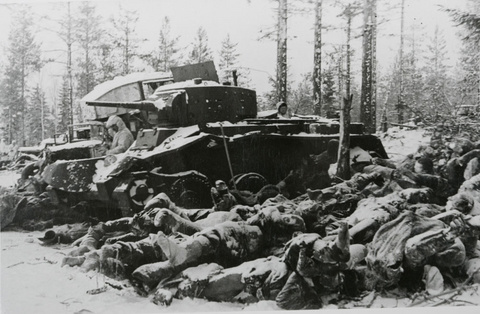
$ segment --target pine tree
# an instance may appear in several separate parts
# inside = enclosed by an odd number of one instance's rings
[[[478,11],[478,1],[472,0],[469,4],[469,11],[467,12],[451,9],[443,9],[449,13],[453,20],[457,22],[459,26],[463,26],[467,32],[463,37],[464,40],[472,42],[480,45],[480,14]]]
[[[33,30],[34,20],[29,6],[20,5],[15,7],[12,20],[12,25],[8,39],[8,45],[6,51],[6,57],[7,63],[5,67],[5,75],[2,84],[2,98],[9,101],[3,102],[5,112],[7,113],[8,142],[16,141],[20,145],[25,145],[27,120],[26,122],[27,100],[27,77],[35,71],[39,70],[41,65],[40,54],[40,46],[36,43]]]
[[[144,61],[156,71],[168,72],[171,67],[179,65],[181,62],[182,57],[181,50],[178,45],[179,40],[181,36],[172,36],[171,32],[170,19],[167,17],[165,17],[162,24],[159,34],[158,40],[158,44],[157,48],[148,54],[140,56]]]
[[[99,46],[101,38],[102,31],[100,27],[100,16],[96,14],[96,6],[91,2],[82,2],[79,9],[79,14],[76,23],[76,37],[77,41],[80,46],[80,56],[78,59],[78,66],[79,70],[76,76],[78,83],[76,93],[76,98],[81,98],[93,90],[97,82],[95,75],[97,71],[97,65],[95,60],[96,50]],[[73,108],[73,101],[72,103],[72,110]]]
[[[112,79],[119,74],[117,67],[118,62],[116,56],[114,52],[114,46],[112,42],[108,41],[109,36],[104,36],[102,43],[99,48],[98,54],[99,70],[99,74],[98,79],[99,83],[107,81]]]
[[[203,27],[199,27],[197,31],[196,36],[192,44],[192,48],[190,52],[188,62],[191,64],[204,62],[213,60],[212,53],[208,45],[208,37],[206,31]]]
[[[442,31],[437,26],[427,46],[428,54],[426,58],[425,75],[425,85],[422,111],[429,118],[430,122],[437,123],[442,120],[451,115],[454,108],[451,108],[446,98],[445,98],[448,79],[447,71],[446,42]]]
[[[222,45],[221,49],[219,53],[220,58],[219,62],[220,78],[220,82],[227,81],[231,82],[233,80],[232,75],[232,71],[238,67],[238,59],[239,55],[236,51],[238,44],[232,42],[229,33],[227,35],[220,45]]]
[[[416,33],[419,29],[417,25],[413,25],[412,33],[410,37],[406,37],[406,40],[411,42],[411,49],[406,51],[403,57],[403,62],[404,92],[403,96],[406,112],[415,118],[420,118],[422,114],[418,107],[421,102],[424,83],[424,77],[419,66],[419,49],[417,46]]]
[[[308,73],[303,75],[302,74],[302,78],[295,89],[292,89],[289,95],[289,103],[291,104],[290,109],[293,113],[305,115],[309,115],[313,113],[313,94],[312,73]]]
[[[338,92],[336,88],[335,79],[335,69],[331,68],[326,68],[328,69],[323,70],[322,85],[322,108],[323,106],[322,114],[328,118],[332,118],[336,116],[334,104],[337,99],[336,95]]]
[[[64,133],[68,132],[68,127],[71,123],[70,118],[72,114],[71,110],[73,109],[70,105],[69,92],[69,88],[68,77],[65,75],[63,78],[63,82],[60,92],[59,90],[57,109],[57,133]]]
[[[124,75],[131,73],[134,68],[134,62],[135,58],[139,57],[138,50],[140,40],[136,34],[136,26],[139,17],[137,11],[124,9],[121,5],[120,7],[120,14],[118,18],[111,20],[115,29],[119,31],[119,35],[115,37],[115,45],[120,49],[121,53],[122,67],[123,69],[121,74]]]
[[[67,1],[65,9],[65,13],[59,17],[57,21],[58,25],[55,29],[55,32],[61,40],[65,43],[66,47],[66,59],[65,61],[68,81],[69,91],[69,97],[70,107],[74,106],[73,105],[73,88],[74,84],[73,63],[73,52],[75,40],[75,36],[76,22],[74,15],[72,11],[71,3]],[[69,119],[71,124],[73,122],[73,115]]]
[[[46,119],[45,119],[47,112],[45,102],[45,95],[38,84],[34,89],[31,94],[28,98],[28,102],[27,106],[28,110],[26,114],[27,127],[27,132],[26,141],[27,145],[31,146],[39,144],[45,137],[45,127]]]
[[[480,3],[477,1],[470,1],[468,4],[468,13],[451,10],[447,10],[455,21],[461,26],[458,34],[462,39],[462,45],[457,76],[458,77],[455,98],[460,100],[459,105],[473,105],[480,106],[480,19]]]

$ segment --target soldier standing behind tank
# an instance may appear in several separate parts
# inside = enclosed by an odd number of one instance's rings
[[[280,119],[290,119],[291,117],[288,111],[288,107],[286,103],[282,101],[281,101],[276,104],[277,110],[277,118]]]

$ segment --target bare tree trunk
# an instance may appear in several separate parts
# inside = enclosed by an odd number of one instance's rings
[[[25,70],[26,66],[24,62],[22,60],[21,69],[22,67],[21,74],[21,111],[22,115],[21,119],[22,123],[22,128],[21,143],[18,143],[24,146],[26,146],[26,108],[25,89],[26,91]]]
[[[365,131],[369,133],[374,133],[376,130],[376,0],[365,0],[364,5],[364,24],[363,47],[362,76],[361,109],[360,107],[361,120],[365,126]]]
[[[339,92],[343,90],[344,81],[343,70],[343,61],[344,63],[343,56],[343,48],[340,44],[339,48],[340,49],[336,51],[338,55],[337,68],[338,81],[337,82],[338,86],[338,90]]]
[[[321,66],[322,56],[321,52],[322,40],[322,0],[316,0],[315,9],[315,19],[314,42],[314,60],[313,83],[314,109],[314,115],[320,115],[322,110],[322,100],[321,89],[322,75]]]
[[[124,60],[124,75],[125,75],[129,74],[130,70],[129,57],[130,52],[129,51],[130,44],[129,39],[130,30],[129,27],[129,22],[127,21],[125,32],[125,41]]]
[[[286,101],[287,95],[287,0],[279,0],[278,23],[277,48],[277,96],[279,101]]]
[[[349,97],[351,94],[351,59],[350,61],[351,55],[351,46],[350,48],[351,40],[351,24],[353,16],[353,12],[350,3],[345,10],[345,13],[347,17],[347,33],[346,54],[346,97]]]
[[[41,136],[42,142],[45,138],[45,107],[44,103],[43,94],[40,94],[40,98],[39,100],[41,108]]]
[[[340,123],[339,146],[337,166],[337,171],[336,175],[340,178],[344,180],[348,180],[351,176],[350,171],[350,130],[349,132],[351,118],[350,116],[350,112],[352,104],[353,95],[349,95],[349,97],[343,99],[343,104],[340,113]]]
[[[8,130],[9,135],[8,139],[8,143],[11,144],[13,139],[13,130],[12,123],[13,125],[12,110],[10,106],[8,108],[8,115],[9,123],[8,127],[9,131]]]
[[[404,122],[404,62],[403,58],[404,46],[404,16],[405,0],[402,0],[401,5],[401,29],[400,40],[399,63],[400,73],[399,84],[399,91],[397,107],[398,123],[401,124]]]
[[[73,30],[71,11],[70,6],[70,2],[68,2],[68,18],[67,41],[67,66],[69,93],[69,109],[70,111],[69,116],[69,120],[70,124],[73,124],[73,86],[72,63],[72,47],[73,41],[72,28]]]

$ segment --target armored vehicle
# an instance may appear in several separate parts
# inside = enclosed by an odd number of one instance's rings
[[[119,208],[123,216],[129,216],[138,211],[157,193],[165,192],[179,205],[188,208],[202,208],[212,206],[210,189],[214,182],[219,179],[229,182],[234,188],[255,193],[267,183],[277,183],[295,169],[311,154],[319,154],[325,150],[329,141],[338,138],[339,122],[315,117],[299,117],[292,119],[257,119],[256,91],[228,84],[219,84],[212,62],[197,65],[172,68],[173,79],[164,78],[155,82],[157,87],[150,95],[141,90],[154,80],[135,81],[139,98],[125,98],[121,101],[88,95],[84,99],[87,106],[94,108],[97,113],[126,114],[133,109],[144,126],[137,129],[136,141],[125,153],[104,158],[69,161],[56,161],[53,166],[61,173],[53,173],[45,180],[49,185],[49,189],[58,201],[67,200],[93,200]],[[353,124],[351,130],[351,146],[388,158],[379,139],[372,135],[364,135],[362,124]]]

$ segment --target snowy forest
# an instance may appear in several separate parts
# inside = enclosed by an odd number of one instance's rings
[[[411,0],[386,1],[378,0],[269,0],[276,23],[265,30],[259,30],[258,40],[269,40],[276,43],[277,49],[271,53],[271,58],[276,60],[276,74],[269,76],[271,90],[257,94],[259,110],[271,109],[278,100],[287,101],[295,113],[331,116],[338,110],[345,95],[353,95],[352,121],[364,122],[367,131],[373,133],[386,118],[391,123],[403,124],[413,120],[428,126],[442,122],[452,123],[461,107],[476,106],[480,99],[480,60],[479,56],[480,24],[480,2],[473,0],[466,0],[464,10],[438,6],[437,10],[447,12],[450,18],[446,23],[454,23],[461,46],[458,60],[448,60],[447,51],[448,43],[439,24],[433,32],[426,32],[420,20],[417,25],[404,25],[404,8]],[[0,9],[8,11],[12,18],[7,41],[2,45],[3,57],[0,62],[0,108],[3,118],[0,122],[0,136],[8,143],[14,142],[21,146],[38,144],[41,140],[66,131],[67,125],[84,120],[79,101],[98,84],[129,73],[147,71],[168,71],[173,66],[214,60],[221,81],[231,81],[232,69],[238,69],[240,86],[257,89],[250,77],[250,70],[240,64],[238,48],[242,43],[229,35],[228,25],[221,26],[225,34],[220,46],[210,46],[208,31],[200,26],[187,47],[180,45],[179,38],[183,35],[171,26],[171,17],[160,15],[151,25],[160,30],[155,38],[145,38],[136,28],[139,18],[138,12],[124,7],[119,3],[112,1],[113,13],[101,16],[96,2],[74,2],[44,3],[53,9],[45,14],[38,13],[27,3],[1,4]],[[293,80],[289,73],[289,29],[292,16],[314,16],[314,23],[311,27],[313,58],[310,71]],[[394,18],[400,26],[393,35],[398,43],[394,60],[387,66],[379,67],[376,55],[378,36],[391,36],[382,32],[382,25]],[[43,68],[53,63],[61,67],[62,83],[54,88],[54,96],[48,98],[40,80],[54,80],[46,75],[38,79]],[[38,34],[40,30],[61,43],[59,58],[54,58]],[[321,40],[333,31],[342,33],[343,45],[332,45]],[[335,21],[334,26],[325,24],[325,16]],[[146,41],[153,43],[154,49],[147,49]],[[353,42],[362,43],[355,50]]]

